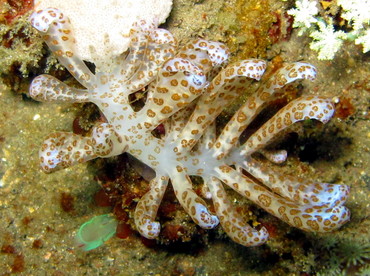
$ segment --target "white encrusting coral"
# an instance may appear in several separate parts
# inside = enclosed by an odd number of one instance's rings
[[[51,7],[61,10],[67,14],[72,23],[76,41],[75,50],[83,60],[93,62],[101,67],[108,68],[117,56],[127,50],[130,43],[129,32],[133,23],[143,20],[157,25],[164,23],[170,12],[172,7],[172,0],[81,0],[77,1],[65,0],[35,0],[35,10],[45,9]]]
[[[256,151],[266,155],[269,160],[281,163],[286,157],[286,152],[263,149],[275,137],[296,122],[311,119],[326,123],[334,114],[334,105],[330,100],[322,97],[304,96],[289,103],[244,142],[239,139],[242,133],[267,104],[276,99],[276,91],[291,82],[302,79],[314,80],[317,70],[309,63],[299,62],[285,65],[270,76],[245,102],[226,125],[220,135],[216,136],[215,120],[222,110],[246,90],[254,80],[260,80],[266,68],[266,64],[263,60],[250,59],[227,65],[228,49],[221,43],[198,39],[176,50],[176,41],[169,32],[141,21],[131,27],[129,52],[124,56],[120,56],[108,73],[100,72],[94,74],[88,69],[74,49],[74,40],[68,19],[59,11],[51,8],[36,12],[31,17],[31,23],[41,34],[57,58],[86,89],[75,89],[48,75],[41,75],[34,79],[30,88],[30,95],[35,99],[43,101],[94,102],[106,117],[106,122],[100,122],[85,136],[63,132],[53,133],[46,138],[40,151],[41,166],[44,171],[51,172],[99,157],[110,157],[126,152],[155,170],[155,176],[150,182],[150,189],[139,201],[136,207],[134,218],[137,229],[146,238],[155,238],[160,234],[161,224],[156,221],[157,211],[170,180],[179,202],[196,224],[206,229],[214,228],[220,223],[227,234],[235,241],[245,246],[256,246],[265,242],[268,237],[266,228],[255,229],[242,219],[226,195],[224,184],[252,201],[268,212],[293,226],[307,231],[326,232],[335,230],[349,220],[349,211],[344,205],[350,189],[345,185],[312,182],[307,180],[295,179],[273,171],[253,155]],[[191,176],[203,177],[205,194],[210,195],[214,206],[215,214],[208,211],[207,203],[194,192]],[[129,100],[129,95],[147,87],[147,98],[144,106],[138,111],[134,111]],[[165,128],[165,137],[156,138],[151,132],[162,122]],[[248,177],[243,171],[247,171],[252,177]]]

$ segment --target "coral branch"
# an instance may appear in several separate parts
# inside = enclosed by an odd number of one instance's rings
[[[155,221],[155,220],[159,206],[161,202],[168,183],[168,177],[160,177],[158,176],[150,181],[150,190],[141,198],[136,207],[134,217],[136,226],[139,232],[145,237],[149,239],[155,238],[159,235],[160,231],[160,223]]]
[[[249,155],[267,145],[273,137],[294,123],[299,121],[311,119],[315,119],[325,123],[334,115],[334,104],[329,100],[324,98],[307,96],[299,98],[291,102],[277,113],[251,136],[241,147],[244,147],[239,153],[244,156]]]
[[[57,57],[60,63],[64,65],[68,70],[81,84],[87,88],[91,85],[95,78],[94,76],[82,60],[78,57],[78,53],[75,52],[74,45],[75,41],[73,35],[72,29],[68,18],[64,17],[63,13],[55,9],[49,8],[32,14],[30,18],[31,25],[43,34],[43,38],[49,47]]]
[[[45,102],[88,102],[88,91],[83,89],[77,89],[69,86],[55,78],[49,75],[41,75],[33,79],[29,89],[29,93],[32,98],[38,101]]]

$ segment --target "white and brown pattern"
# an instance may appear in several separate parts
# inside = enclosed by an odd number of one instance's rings
[[[75,89],[48,75],[42,75],[34,79],[30,88],[30,96],[40,101],[94,102],[107,119],[107,123],[98,123],[87,136],[59,132],[49,135],[43,144],[39,154],[43,171],[50,172],[99,157],[108,157],[127,152],[153,169],[157,174],[150,182],[150,189],[138,202],[134,217],[138,232],[148,238],[155,238],[159,235],[161,226],[156,220],[157,212],[170,179],[178,200],[186,211],[199,226],[208,229],[214,228],[220,222],[226,233],[235,241],[246,246],[255,246],[264,243],[268,237],[268,231],[263,227],[257,231],[241,219],[227,196],[223,186],[225,184],[270,213],[291,225],[307,231],[324,232],[333,231],[349,220],[349,211],[344,205],[349,193],[348,186],[315,182],[283,176],[253,158],[252,154],[257,151],[273,162],[280,163],[286,159],[286,151],[273,151],[264,149],[274,137],[296,122],[313,118],[325,124],[334,114],[334,107],[330,100],[319,97],[304,96],[291,102],[278,112],[241,145],[239,138],[244,130],[268,103],[275,99],[279,89],[290,82],[301,79],[315,79],[316,71],[312,65],[302,62],[285,65],[277,71],[255,91],[239,109],[216,138],[215,120],[224,108],[245,91],[254,80],[260,80],[266,68],[266,64],[263,60],[252,59],[224,65],[228,58],[228,49],[221,43],[199,39],[176,51],[176,41],[168,31],[156,28],[142,21],[134,25],[130,33],[131,41],[129,51],[118,59],[109,72],[92,73],[74,50],[74,40],[68,19],[58,10],[50,8],[34,13],[30,18],[31,23],[41,34],[58,59],[86,89]],[[204,192],[212,199],[216,215],[210,212],[205,201],[194,192],[190,176],[197,175],[204,179]],[[146,103],[140,111],[133,111],[128,96],[148,86]],[[165,127],[165,135],[160,138],[153,137],[151,131],[162,123]],[[255,177],[251,179],[242,173],[243,169]]]

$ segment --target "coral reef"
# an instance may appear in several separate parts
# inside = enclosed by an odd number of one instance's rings
[[[59,10],[50,8],[33,13],[30,19],[32,25],[39,31],[50,48],[59,60],[85,89],[71,87],[48,75],[41,75],[34,79],[30,88],[30,94],[35,100],[50,102],[94,102],[104,115],[106,122],[100,122],[85,136],[63,132],[52,133],[44,142],[40,154],[41,167],[45,172],[50,172],[99,157],[107,158],[127,152],[155,171],[155,176],[150,181],[150,188],[137,204],[134,216],[137,230],[145,237],[152,239],[158,237],[161,226],[155,219],[166,188],[170,180],[179,203],[198,225],[206,229],[214,228],[220,222],[227,234],[236,242],[246,246],[255,246],[264,243],[268,237],[266,228],[255,229],[240,218],[225,192],[223,183],[290,225],[307,231],[322,232],[333,231],[349,220],[349,211],[344,205],[349,193],[348,186],[314,182],[288,177],[271,170],[252,155],[258,152],[274,163],[282,163],[286,158],[286,151],[272,151],[264,148],[279,134],[296,122],[313,119],[326,123],[334,113],[333,103],[328,99],[320,97],[304,96],[291,102],[280,110],[260,128],[243,141],[239,139],[244,130],[266,105],[277,98],[279,88],[298,79],[313,79],[317,72],[312,65],[300,62],[285,65],[273,73],[240,108],[217,136],[214,122],[221,111],[251,84],[251,79],[259,80],[265,71],[266,62],[254,59],[245,60],[223,67],[228,58],[228,50],[223,44],[199,39],[185,46],[175,54],[176,42],[169,32],[142,21],[134,25],[131,30],[129,51],[116,60],[109,73],[99,72],[93,74],[81,59],[74,48],[74,38],[69,21]],[[194,192],[191,180],[191,175],[200,176],[204,182],[204,196],[213,200],[215,216],[208,210],[207,203]],[[146,103],[139,111],[134,110],[128,95],[144,89],[147,95]],[[160,124],[164,125],[164,135],[158,139],[151,133]]]
[[[26,13],[32,8],[32,1],[10,1],[10,3],[0,3],[1,12],[0,23],[0,37],[1,41],[0,46],[0,75],[9,75],[16,68],[16,72],[23,76],[28,76],[29,68],[38,66],[38,62],[42,56],[42,41],[35,42],[33,39],[36,33],[32,27],[29,24],[27,20],[28,16]]]
[[[56,69],[61,69],[56,58],[47,51],[44,47],[43,42],[39,37],[35,29],[31,27],[28,21],[30,13],[33,8],[33,1],[29,0],[9,0],[0,2],[0,8],[1,12],[0,17],[0,74],[3,82],[11,87],[12,91],[19,92],[24,91],[29,84],[28,77],[43,73],[50,73]]]
[[[267,1],[254,0],[250,1],[242,0],[237,0],[231,5],[225,5],[218,16],[218,20],[225,32],[227,32],[228,38],[225,42],[232,52],[237,55],[237,59],[256,58],[266,58],[266,48],[271,45],[274,38],[272,38],[266,34],[272,26],[273,22],[277,20],[270,3]],[[233,10],[237,11],[234,13],[230,12]]]
[[[316,263],[317,267],[318,275],[367,275],[362,273],[362,270],[366,269],[366,264],[368,264],[370,259],[370,245],[368,237],[363,237],[363,239],[358,239],[345,237],[345,238],[335,235],[331,237],[326,237],[316,238],[314,243],[312,249],[315,254],[320,256],[320,260]]]
[[[357,44],[361,44],[363,48],[363,53],[369,52],[370,46],[370,2],[367,0],[363,1],[359,0],[344,1],[340,0],[336,1],[296,0],[295,7],[287,12],[294,17],[294,22],[293,27],[299,28],[299,36],[307,31],[314,41],[310,44],[310,48],[318,52],[318,58],[324,60],[332,60],[342,45],[344,41],[353,41]]]

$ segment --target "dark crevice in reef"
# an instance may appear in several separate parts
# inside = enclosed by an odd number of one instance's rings
[[[352,143],[352,138],[344,136],[338,128],[327,128],[320,132],[315,132],[306,136],[306,135],[299,137],[296,146],[297,154],[299,158],[302,162],[307,162],[312,163],[318,160],[330,161],[334,161],[343,156],[345,152],[351,147]]]

